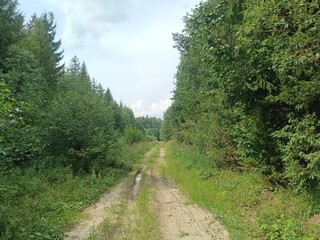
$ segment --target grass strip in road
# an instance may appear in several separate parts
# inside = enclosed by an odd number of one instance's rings
[[[157,213],[156,208],[154,186],[152,180],[152,175],[151,177],[153,167],[156,159],[159,155],[159,149],[157,148],[152,155],[145,164],[145,168],[142,175],[140,190],[137,197],[136,203],[136,207],[139,217],[136,232],[136,236],[132,239],[141,240],[160,240],[160,234],[158,226],[157,217]]]
[[[135,240],[160,240],[160,236],[159,232],[156,212],[156,208],[154,200],[154,194],[152,186],[152,180],[149,174],[143,173],[141,186],[139,193],[137,197],[136,208],[134,209],[137,215],[137,220],[135,228],[132,232],[132,235],[130,239]]]
[[[141,158],[138,162],[135,167],[136,171],[144,163],[144,169],[142,175],[141,184],[136,197],[131,203],[131,198],[130,200],[132,183],[134,180],[134,176],[133,172],[129,177],[126,185],[128,189],[122,203],[117,205],[112,208],[112,212],[106,219],[91,235],[89,239],[92,240],[114,239],[119,240],[161,240],[159,232],[156,212],[156,208],[154,200],[155,196],[154,195],[152,179],[149,173],[156,158],[160,154],[157,148],[149,158],[145,159]],[[146,162],[142,163],[144,159]]]

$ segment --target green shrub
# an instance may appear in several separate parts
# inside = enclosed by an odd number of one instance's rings
[[[274,137],[279,140],[279,145],[282,155],[282,159],[284,163],[284,177],[288,179],[296,191],[301,190],[307,187],[312,188],[318,188],[320,181],[320,135],[319,130],[320,126],[320,122],[315,114],[308,114],[301,118],[294,118],[293,114],[290,117],[289,124],[279,131],[274,133]]]
[[[313,238],[305,237],[301,237],[302,235],[302,229],[301,227],[295,219],[285,217],[285,215],[281,215],[280,218],[276,219],[276,220],[271,222],[268,224],[261,224],[260,228],[265,240],[265,238],[269,240],[313,240]]]
[[[108,104],[99,96],[92,92],[81,92],[80,90],[70,89],[58,95],[50,104],[42,122],[43,126],[43,131],[42,135],[44,140],[47,144],[46,151],[49,156],[55,156],[58,165],[65,166],[71,166],[76,174],[83,172],[88,173],[95,167],[113,166],[116,159],[114,152],[116,148],[116,135],[114,129],[114,122],[112,110]]]
[[[23,118],[24,114],[27,109],[25,103],[18,101],[10,96],[11,92],[10,91],[3,82],[0,82],[0,155],[0,169],[4,172],[10,171],[13,167],[20,166],[25,166],[37,158],[42,150],[43,146],[37,133],[37,129],[26,124]]]
[[[130,144],[132,144],[140,142],[144,140],[145,139],[145,135],[142,130],[136,127],[130,127],[132,126],[125,128],[124,133],[124,138],[125,138],[127,143]]]

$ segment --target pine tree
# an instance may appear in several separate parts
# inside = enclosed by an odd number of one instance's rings
[[[19,40],[22,34],[22,30],[24,21],[24,17],[17,9],[18,4],[16,0],[1,0],[0,3],[0,72],[5,70],[3,64],[3,62],[7,56],[8,52],[8,48]]]

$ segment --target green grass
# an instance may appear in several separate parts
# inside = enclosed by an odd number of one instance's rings
[[[132,239],[141,240],[156,240],[160,239],[160,237],[157,220],[156,212],[155,207],[155,203],[151,200],[154,198],[153,193],[151,189],[151,185],[152,185],[150,176],[143,172],[142,182],[139,193],[137,197],[137,204],[136,209],[138,217],[138,221],[134,230],[134,234]]]
[[[153,145],[156,148],[152,155],[144,163],[144,169],[142,175],[141,184],[137,194],[135,206],[132,209],[128,210],[132,212],[128,213],[135,218],[134,224],[129,224],[130,226],[125,239],[136,240],[160,240],[160,234],[158,226],[156,206],[154,201],[155,197],[152,180],[152,176],[150,175],[151,169],[154,164],[156,159],[159,155],[159,150],[157,145]]]
[[[107,189],[115,183],[120,177],[124,175],[124,172],[115,169],[111,169],[104,175],[99,178],[90,175],[79,177],[73,177],[71,169],[66,168],[60,168],[53,171],[41,172],[31,169],[21,170],[17,170],[8,176],[1,178],[2,193],[0,212],[1,235],[0,239],[58,239],[62,237],[65,229],[71,221],[77,218],[78,214],[83,208],[92,203]]]
[[[62,239],[65,231],[78,221],[81,216],[80,212],[86,207],[98,200],[102,194],[126,175],[126,171],[122,169],[109,168],[102,173],[98,175],[94,173],[80,176],[74,176],[71,169],[67,168],[58,168],[39,171],[31,168],[26,169],[16,169],[11,173],[0,177],[0,239]],[[145,152],[150,149],[150,144],[137,144],[133,146],[127,146],[122,156],[122,162],[128,162],[130,166],[143,157]]]
[[[168,166],[166,170],[170,176],[176,180],[183,192],[189,196],[193,201],[210,210],[227,228],[233,239],[319,239],[320,233],[320,223],[316,221],[310,221],[310,217],[319,213],[319,204],[309,194],[302,194],[298,195],[287,189],[279,187],[276,189],[267,182],[264,176],[255,172],[248,172],[242,173],[219,169],[215,168],[215,163],[203,156],[194,148],[176,144],[169,144],[166,158]]]
[[[156,158],[159,154],[158,149],[153,152],[151,157],[147,159],[141,158],[137,162],[134,169],[137,170],[143,163],[145,167],[142,175],[141,184],[138,193],[134,202],[130,202],[127,196],[131,196],[131,189],[135,174],[132,174],[127,180],[127,185],[128,189],[123,198],[121,203],[112,207],[112,212],[109,217],[105,219],[95,232],[91,234],[90,240],[116,239],[127,240],[161,240],[158,227],[155,202],[154,201],[154,193],[152,189],[152,180],[149,174],[151,167],[154,163]],[[154,143],[153,147],[158,147]],[[146,162],[142,161],[146,160]]]

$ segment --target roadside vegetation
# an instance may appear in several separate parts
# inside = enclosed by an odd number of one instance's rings
[[[177,179],[183,189],[197,202],[209,208],[220,218],[235,239],[319,239],[320,189],[320,96],[319,72],[320,50],[319,3],[315,0],[281,0],[277,1],[263,0],[219,0],[215,1],[202,1],[183,18],[185,26],[182,32],[172,34],[180,55],[180,61],[177,71],[172,105],[165,113],[161,131],[164,140],[175,140],[183,145],[170,145],[168,170]]]
[[[59,167],[51,169],[43,170],[39,171],[32,168],[20,169],[16,169],[9,174],[2,176],[0,180],[1,192],[0,199],[1,203],[0,212],[0,225],[2,230],[0,239],[59,239],[63,238],[64,232],[83,217],[80,213],[83,209],[97,201],[102,194],[119,181],[122,177],[126,176],[128,170],[113,168],[106,168],[103,172],[99,173],[93,171],[89,174],[78,176],[73,174],[73,170],[69,167]],[[124,162],[133,163],[142,158],[146,151],[150,150],[150,145],[145,143],[127,147],[122,156]]]
[[[218,168],[216,164],[199,152],[196,148],[182,144],[170,143],[167,149],[167,166],[166,171],[169,176],[175,179],[181,189],[190,199],[211,211],[214,216],[228,229],[232,239],[293,239],[314,240],[319,239],[320,229],[320,198],[319,194],[311,195],[305,192],[297,194],[279,185],[271,184],[265,176],[260,173],[255,171],[243,172]]]
[[[254,169],[266,175],[273,181],[284,186],[289,186],[296,192],[306,190],[310,192],[320,191],[320,86],[319,82],[320,42],[320,9],[318,0],[282,0],[276,1],[264,0],[260,1],[252,0],[218,0],[201,2],[184,17],[185,26],[182,32],[173,34],[175,46],[180,53],[180,61],[176,75],[176,86],[174,90],[173,103],[164,116],[163,133],[164,139],[174,138],[181,142],[194,145],[204,154],[218,163],[220,167],[243,171]]]

